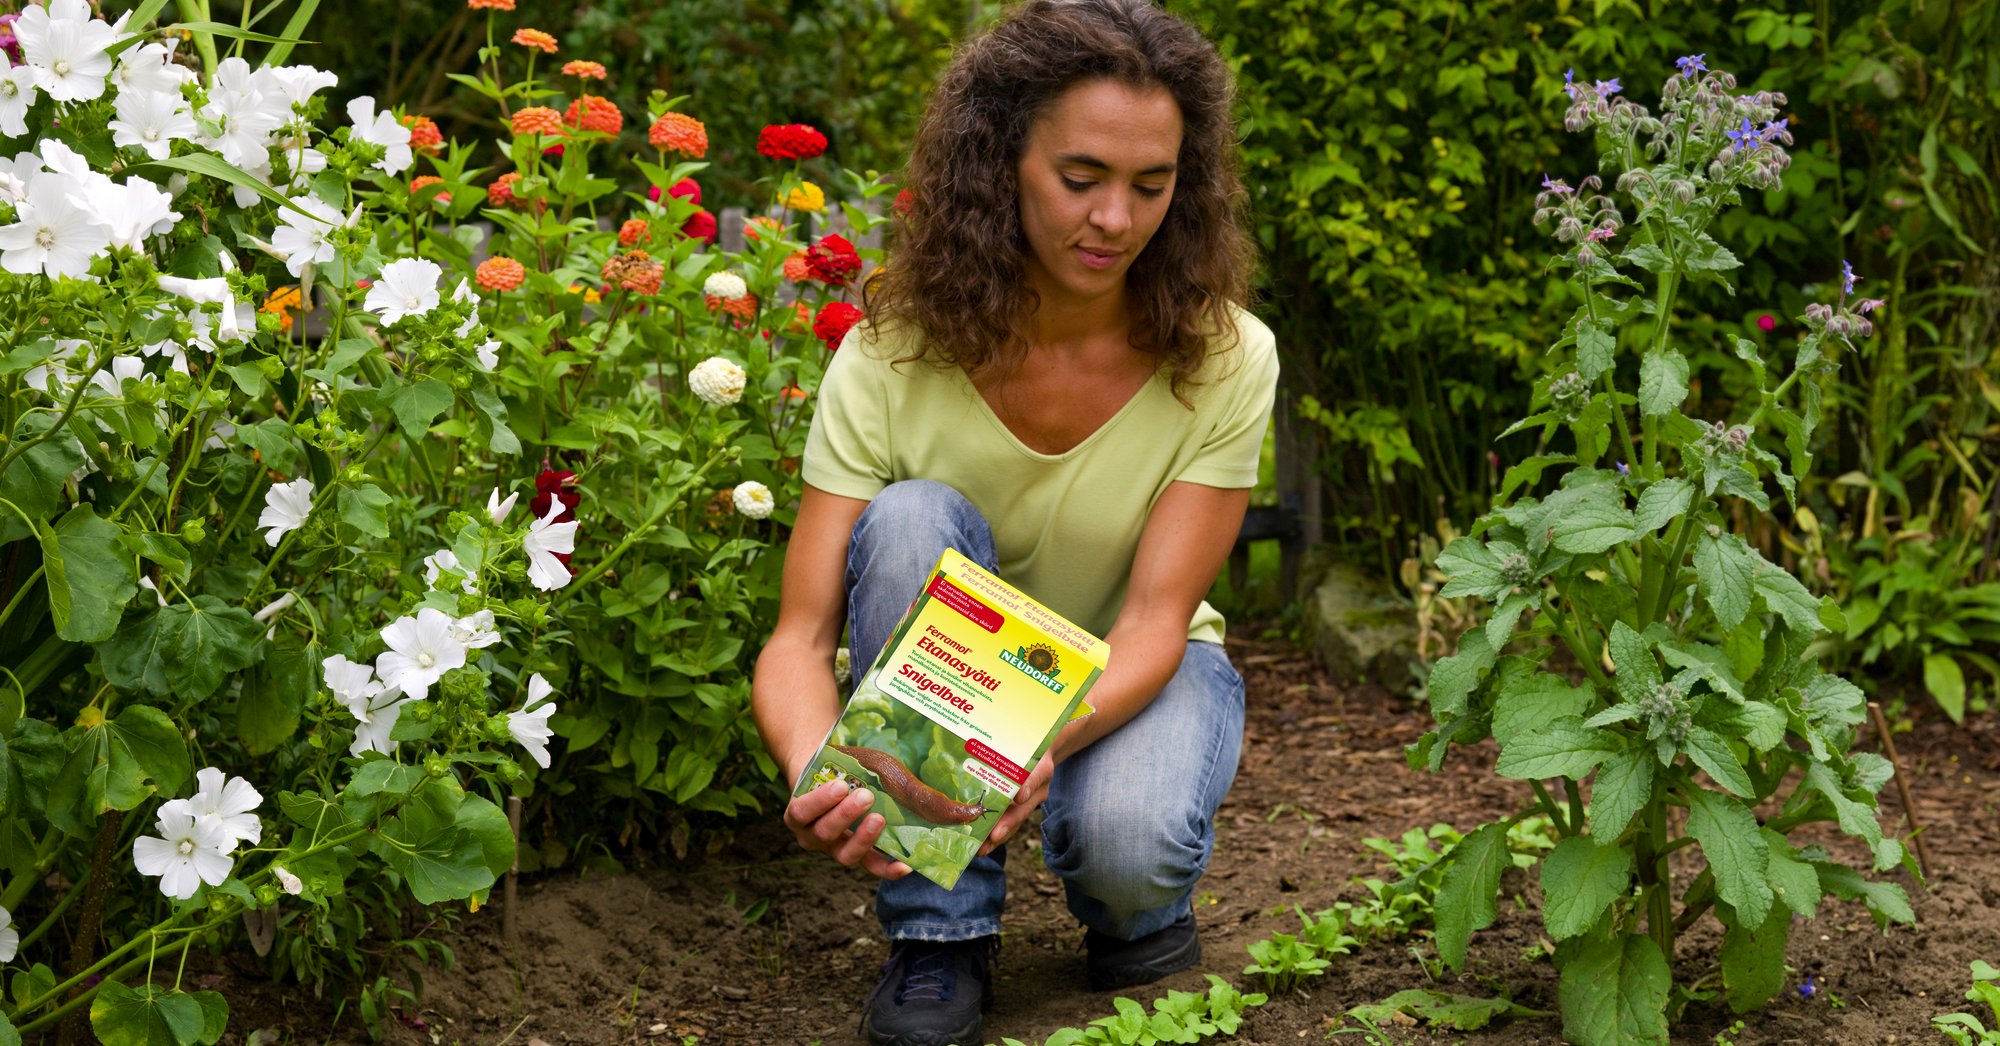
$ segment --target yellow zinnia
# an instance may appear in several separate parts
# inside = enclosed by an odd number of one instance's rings
[[[813,182],[805,181],[785,195],[782,202],[790,210],[817,213],[823,211],[825,204],[825,196],[823,190]]]

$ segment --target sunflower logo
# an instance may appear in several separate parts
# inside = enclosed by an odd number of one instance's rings
[[[1060,672],[1059,660],[1054,649],[1046,644],[1036,643],[1023,648],[1020,655],[1025,662],[1036,671],[1053,678]]]

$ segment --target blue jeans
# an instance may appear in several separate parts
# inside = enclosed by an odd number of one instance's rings
[[[1237,773],[1244,720],[1243,683],[1218,643],[1190,642],[1177,673],[1140,715],[1056,766],[1043,807],[1043,860],[1064,883],[1069,907],[1084,925],[1119,939],[1134,939],[1163,929],[1189,910],[1191,895],[1213,852],[1212,818]],[[846,574],[852,663],[858,678],[875,657],[947,546],[998,574],[990,524],[964,496],[941,482],[914,480],[888,485],[863,512],[851,537]],[[962,940],[998,933],[1005,892],[1004,847],[974,861],[949,892],[917,874],[879,884],[876,911],[889,939]]]

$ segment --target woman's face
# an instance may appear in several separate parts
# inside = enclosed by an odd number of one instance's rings
[[[1162,223],[1172,198],[1183,131],[1182,115],[1172,95],[1161,86],[1134,87],[1105,79],[1081,83],[1064,92],[1029,128],[1018,171],[1020,219],[1029,247],[1028,276],[1045,303],[1081,304],[1121,292],[1128,269]]]

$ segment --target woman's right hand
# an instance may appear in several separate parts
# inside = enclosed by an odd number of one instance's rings
[[[879,878],[890,880],[899,879],[911,872],[910,866],[873,849],[886,824],[882,815],[867,812],[875,796],[866,788],[850,791],[845,781],[836,779],[792,799],[785,809],[783,820],[802,848],[828,854],[844,866],[862,868]],[[859,825],[849,830],[859,817]]]

